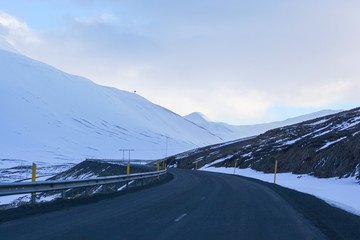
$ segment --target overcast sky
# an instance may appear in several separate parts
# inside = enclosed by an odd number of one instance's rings
[[[360,106],[360,1],[356,0],[249,0],[245,1],[237,0],[134,0],[128,1],[110,0],[0,0],[0,35],[5,38],[23,54],[54,66],[66,72],[86,77],[100,84],[138,93],[151,101],[182,115],[196,111],[201,112],[213,120],[238,124],[274,121],[323,109],[347,109]]]

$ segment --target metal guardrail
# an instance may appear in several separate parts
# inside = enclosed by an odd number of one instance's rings
[[[88,179],[67,180],[51,181],[46,181],[30,182],[20,183],[16,182],[10,183],[0,183],[0,196],[20,194],[52,191],[68,189],[73,188],[77,188],[94,186],[98,185],[111,184],[130,181],[135,180],[156,177],[166,174],[167,170],[163,170],[159,171],[142,173],[138,173],[126,175],[122,175],[103,177]]]

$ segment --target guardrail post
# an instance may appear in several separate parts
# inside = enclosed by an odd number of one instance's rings
[[[36,180],[36,167],[37,167],[35,163],[33,163],[32,168],[32,182],[35,182]],[[32,204],[35,204],[36,200],[36,196],[34,191],[32,194],[31,192],[31,200]]]

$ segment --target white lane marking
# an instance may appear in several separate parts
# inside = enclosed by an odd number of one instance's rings
[[[179,217],[175,219],[175,222],[178,222],[188,214],[184,213],[183,214],[179,216]]]

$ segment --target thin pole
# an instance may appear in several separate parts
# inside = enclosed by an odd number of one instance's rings
[[[159,172],[159,162],[156,163],[157,167],[157,171]],[[157,178],[158,180],[159,178],[159,174]]]
[[[235,173],[237,161],[235,160],[234,173],[233,173],[235,176]]]
[[[276,160],[275,164],[275,168],[274,181],[274,185],[276,183],[276,179],[277,167],[277,162],[279,161]]]
[[[36,180],[36,171],[37,167],[35,163],[33,163],[32,168],[32,182],[35,182]],[[35,202],[35,192],[34,192],[32,193],[31,194],[31,201],[33,205]]]

